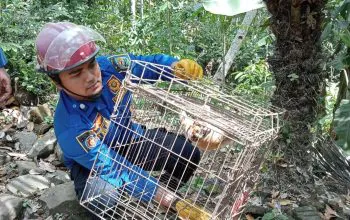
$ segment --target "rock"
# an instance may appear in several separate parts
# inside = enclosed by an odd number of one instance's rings
[[[14,146],[15,151],[20,151],[20,142],[16,142]]]
[[[39,100],[37,96],[31,92],[29,92],[23,89],[19,86],[15,86],[15,88],[17,87],[18,89],[15,89],[14,94],[14,98],[15,96],[16,101],[18,101],[21,106],[30,106],[37,105]],[[17,76],[15,79],[15,84],[17,84],[18,78],[16,82],[16,80]]]
[[[7,163],[11,161],[11,157],[4,152],[0,152],[0,166],[2,166]]]
[[[34,175],[28,174],[27,175],[23,175],[13,179],[9,182],[6,186],[7,189],[14,194],[19,196],[28,197],[34,195],[34,194],[39,192],[42,190],[50,187],[50,181],[46,178],[42,176],[38,175]]]
[[[38,165],[39,167],[40,168],[46,171],[51,173],[55,172],[56,168],[55,166],[49,163],[44,161],[41,159],[40,160],[40,161]]]
[[[16,197],[12,195],[4,194],[0,194],[0,219],[10,219],[8,220],[16,219],[20,219],[21,214],[22,216],[23,206],[23,199]]]
[[[19,142],[21,144],[22,150],[26,152],[30,151],[30,150],[33,146],[33,145],[37,139],[37,135],[35,133],[31,132],[21,131],[23,132],[16,133],[14,136]]]
[[[52,129],[36,141],[31,149],[28,154],[28,157],[32,158],[37,157],[44,158],[48,156],[52,153],[54,152],[54,147],[56,143],[57,140],[55,135],[53,129]]]
[[[350,207],[348,207],[344,206],[343,209],[344,216],[345,215],[349,217],[350,217]]]
[[[30,161],[17,161],[15,162],[17,165],[19,175],[23,175],[28,174],[31,169],[36,169],[37,167],[37,166],[34,162]]]
[[[6,159],[6,153],[0,152],[0,166],[2,166],[7,162]]]
[[[34,130],[35,124],[33,122],[29,122],[27,125],[27,127],[26,127],[28,132],[30,132]]]
[[[300,207],[293,209],[292,213],[294,218],[297,220],[322,220],[318,212],[315,207],[307,206],[302,206],[304,207]]]
[[[50,214],[57,213],[63,213],[71,215],[81,215],[81,213],[87,213],[87,210],[81,206],[80,205],[78,200],[77,200],[74,188],[73,182],[66,182],[68,183],[61,184],[46,190],[45,191],[40,197],[39,200],[45,203],[46,204]]]
[[[68,182],[72,181],[71,180],[68,173],[65,172],[61,170],[58,170],[53,173],[48,173],[47,172],[46,177],[51,180],[50,181],[56,185],[62,184]]]
[[[55,148],[55,153],[58,159],[62,164],[64,163],[63,152],[60,147],[58,143],[58,141]]]
[[[6,176],[7,174],[7,170],[3,168],[0,168],[0,177]]]
[[[12,142],[13,140],[13,139],[10,135],[6,135],[5,139],[7,140],[5,141]]]
[[[44,105],[39,105],[35,107],[32,108],[29,113],[29,120],[37,124],[40,124],[44,122],[46,117],[52,117],[52,113],[50,109],[48,104],[42,104]]]
[[[34,127],[34,131],[37,135],[41,135],[49,131],[52,127],[52,125],[44,123],[40,123],[42,124],[37,125]]]
[[[269,211],[270,210],[261,206],[257,206],[251,205],[252,206],[247,206],[244,211],[245,213],[250,214],[254,216],[265,216],[263,215]]]
[[[46,174],[46,171],[40,168],[36,168],[29,170],[29,174],[38,175],[42,175]]]
[[[1,131],[0,132],[0,139],[3,139],[5,136],[5,132]]]

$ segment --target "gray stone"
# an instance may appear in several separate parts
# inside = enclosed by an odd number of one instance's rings
[[[345,207],[347,206],[343,207],[343,212],[346,216],[350,217],[350,207]]]
[[[315,207],[309,206],[302,206],[304,207],[300,207],[293,209],[293,217],[297,220],[322,220],[318,212]]]
[[[29,115],[30,115],[29,120],[37,124],[44,122],[46,117],[52,117],[52,112],[49,107],[49,105],[45,103],[45,104],[34,107],[30,110]]]
[[[2,152],[0,152],[0,166],[5,165],[3,164],[7,163],[6,156],[6,154]]]
[[[54,147],[56,143],[57,140],[55,135],[53,129],[52,129],[36,141],[31,149],[28,154],[29,157],[32,158],[37,157],[44,158],[48,156],[52,153],[54,152]]]
[[[44,123],[42,123],[40,124],[35,126],[34,128],[34,132],[39,135],[41,135],[49,131],[50,129],[51,127],[52,129],[52,125]]]
[[[16,161],[15,163],[17,164],[18,172],[18,173],[20,176],[23,175],[28,174],[31,169],[33,169],[37,168],[36,164],[34,162],[30,161]]]
[[[31,132],[21,131],[23,132],[16,133],[14,137],[18,140],[21,145],[23,151],[28,152],[33,146],[33,145],[37,139],[37,135],[35,133]]]
[[[59,161],[63,164],[64,162],[63,155],[63,151],[61,150],[61,146],[60,148],[58,141],[55,148],[55,153]]]
[[[48,173],[47,172],[46,177],[50,179],[50,181],[56,185],[58,185],[64,183],[69,182],[71,181],[69,176],[68,173],[65,172],[61,170],[57,170],[53,173]]]
[[[12,142],[13,140],[13,139],[10,135],[6,135],[5,139],[7,140],[5,141]]]
[[[249,205],[251,206],[247,206],[244,211],[246,213],[252,214],[255,215],[262,216],[270,210],[261,206]]]
[[[42,176],[38,175],[34,175],[28,174],[26,175],[20,176],[11,180],[6,186],[7,189],[14,194],[20,196],[24,197],[28,197],[40,192],[42,190],[50,187],[50,181],[46,178]]]
[[[50,214],[57,213],[63,213],[71,215],[76,215],[79,213],[84,213],[87,211],[81,206],[80,205],[78,200],[77,200],[74,188],[73,182],[66,182],[68,183],[61,184],[46,190],[45,191],[40,197],[39,200],[45,203],[46,204]]]
[[[0,194],[0,219],[10,219],[10,220],[18,218],[22,215],[23,208],[22,203],[23,205],[23,199],[16,197],[12,195],[4,194]]]

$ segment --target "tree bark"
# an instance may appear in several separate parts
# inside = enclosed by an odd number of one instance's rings
[[[222,63],[221,62],[217,71],[214,76],[214,80],[218,81],[223,83],[228,72],[231,67],[233,62],[235,58],[238,53],[242,43],[247,33],[249,28],[255,17],[257,13],[257,10],[254,10],[247,12],[242,23],[242,28],[238,30],[237,34],[232,42],[230,47]]]
[[[140,7],[141,21],[143,19],[144,15],[144,4],[143,0],[140,0]]]
[[[290,169],[281,169],[279,175],[283,176],[292,183],[301,182],[305,183],[311,181],[313,175],[309,172],[312,170],[313,152],[312,144],[315,140],[315,136],[310,129],[316,121],[319,110],[323,108],[323,102],[319,101],[322,95],[322,90],[326,76],[322,71],[321,66],[322,58],[320,37],[322,32],[321,26],[323,21],[323,15],[322,11],[327,0],[316,0],[312,1],[296,0],[264,0],[268,9],[271,14],[270,23],[270,29],[276,37],[274,54],[268,60],[275,79],[276,89],[272,98],[273,105],[280,107],[286,110],[283,134],[277,140],[273,148],[283,153],[282,162],[291,165]],[[304,175],[300,175],[301,171]]]
[[[132,29],[135,30],[136,30],[136,0],[131,0],[131,15],[132,13],[131,17]]]

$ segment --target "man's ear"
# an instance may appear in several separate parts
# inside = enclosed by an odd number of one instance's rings
[[[52,82],[56,87],[59,91],[63,90],[63,88],[61,84],[56,80],[50,77],[49,77]]]
[[[58,90],[59,91],[63,90],[63,86],[62,88],[61,84],[59,84],[56,82],[54,82],[56,86],[56,87]]]

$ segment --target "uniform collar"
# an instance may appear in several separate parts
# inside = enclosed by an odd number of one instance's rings
[[[83,101],[77,100],[69,96],[66,92],[62,91],[61,90],[61,95],[64,100],[66,100],[66,106],[69,112],[72,113],[77,112],[86,116],[90,116],[95,109],[98,111],[99,111],[107,107],[103,100],[105,99],[102,97],[104,93],[103,91],[101,95],[99,98],[94,101]],[[105,89],[105,86],[102,88]]]

